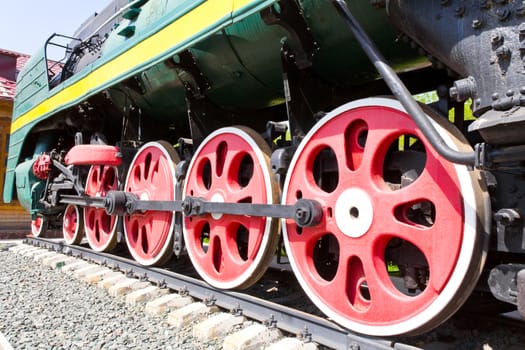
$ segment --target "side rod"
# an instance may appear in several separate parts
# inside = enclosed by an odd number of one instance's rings
[[[94,197],[70,195],[62,195],[60,202],[64,204],[72,204],[105,209],[107,214],[122,216],[145,211],[161,211],[182,212],[184,216],[200,216],[205,214],[228,215],[243,215],[261,217],[284,218],[293,219],[300,227],[314,226],[320,224],[323,214],[322,206],[315,200],[300,199],[293,205],[271,204],[233,203],[211,202],[201,198],[193,197],[187,197],[183,200],[164,201],[152,200],[141,200],[133,193],[121,191],[109,191],[106,197]]]

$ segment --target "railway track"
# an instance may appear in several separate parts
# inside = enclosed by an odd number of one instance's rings
[[[365,337],[348,331],[322,317],[308,301],[294,281],[285,287],[283,280],[291,280],[288,270],[270,270],[257,285],[242,293],[215,289],[199,279],[194,271],[181,261],[162,269],[143,267],[125,256],[124,250],[120,256],[97,253],[81,246],[65,246],[60,240],[29,238],[21,245],[15,246],[12,251],[29,256],[45,265],[58,267],[85,281],[97,281],[98,285],[106,288],[110,295],[124,295],[115,291],[116,282],[109,283],[117,275],[134,279],[136,287],[130,288],[125,297],[126,302],[145,304],[138,312],[159,314],[178,330],[169,330],[177,335],[182,327],[191,327],[190,333],[194,343],[187,347],[171,344],[177,349],[201,348],[212,349],[218,348],[227,349],[349,349],[354,350],[377,349],[397,349],[404,350],[427,349],[481,349],[485,350],[525,348],[524,322],[512,314],[498,315],[463,310],[435,330],[416,337],[399,337],[390,339]],[[199,307],[187,313],[189,303],[180,303],[178,311],[164,306],[174,298],[181,300],[190,300]],[[202,346],[209,337],[214,338],[212,346]],[[283,287],[282,295],[268,292]],[[183,275],[173,270],[183,270]],[[247,336],[250,330],[255,333]]]
[[[417,349],[417,347],[393,340],[378,339],[366,337],[350,332],[323,318],[291,307],[281,305],[250,294],[215,289],[197,278],[189,277],[167,269],[152,268],[139,265],[132,260],[124,257],[95,252],[81,246],[72,246],[64,245],[61,241],[38,238],[27,238],[24,243],[66,256],[73,257],[123,273],[128,277],[132,277],[177,294],[190,297],[196,301],[215,311],[219,310],[236,315],[241,315],[271,330],[278,329],[280,334],[288,334],[295,338],[294,344],[303,344],[300,346],[312,346],[320,348],[361,350],[384,349]],[[48,255],[48,260],[54,255]],[[225,342],[223,347],[228,348]]]

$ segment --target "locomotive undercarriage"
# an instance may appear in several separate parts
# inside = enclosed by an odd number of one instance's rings
[[[518,306],[523,316],[525,233],[522,214],[525,210],[522,182],[524,153],[519,137],[511,139],[512,148],[504,142],[491,143],[510,126],[493,122],[486,131],[476,127],[465,139],[469,125],[463,118],[463,98],[455,99],[464,81],[454,84],[445,70],[431,71],[426,68],[402,77],[413,93],[437,89],[441,100],[430,107],[418,107],[446,149],[454,154],[469,155],[466,167],[437,150],[425,126],[421,127],[405,105],[389,97],[360,98],[388,94],[388,78],[359,88],[328,86],[309,69],[308,58],[317,50],[298,23],[287,29],[295,31],[302,45],[293,49],[284,44],[281,52],[287,109],[277,107],[261,119],[271,122],[230,127],[233,121],[250,120],[240,112],[223,111],[206,97],[207,83],[195,66],[188,51],[174,67],[185,85],[189,120],[183,134],[172,134],[169,127],[151,135],[143,135],[141,110],[130,100],[124,115],[127,127],[118,138],[110,127],[79,132],[92,140],[84,144],[82,135],[64,144],[70,145],[38,159],[35,175],[43,181],[38,190],[40,212],[47,214],[33,219],[33,234],[42,236],[48,224],[61,226],[67,244],[80,244],[84,234],[93,250],[110,251],[124,240],[132,256],[143,265],[161,265],[173,255],[187,254],[202,278],[217,288],[243,289],[256,282],[276,255],[286,255],[298,280],[314,303],[328,316],[345,327],[366,334],[382,336],[420,333],[439,325],[459,309],[476,287],[489,287],[497,299]],[[265,20],[272,24],[284,24],[267,12]],[[452,124],[446,116],[453,105],[456,110]],[[453,101],[442,91],[453,85]],[[140,90],[129,81],[128,96]],[[480,144],[479,131],[488,143]],[[209,115],[218,116],[209,123]],[[420,79],[427,74],[433,79]]]

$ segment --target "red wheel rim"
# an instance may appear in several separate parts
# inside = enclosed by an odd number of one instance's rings
[[[186,247],[193,263],[202,278],[215,287],[223,289],[236,288],[244,288],[253,283],[265,270],[269,251],[272,255],[275,247],[269,248],[273,243],[274,227],[270,218],[212,214],[195,217],[184,217],[184,235]],[[240,202],[257,203],[272,203],[273,193],[267,159],[260,149],[263,140],[254,140],[254,133],[245,128],[223,128],[210,135],[201,145],[195,154],[187,174],[184,195],[198,197],[212,201],[236,203]]]
[[[169,144],[161,142],[150,142],[143,146],[135,156],[130,166],[125,186],[125,190],[134,194],[142,200],[175,200],[175,166],[179,159],[173,149]],[[133,257],[141,264],[150,266],[161,263],[171,255],[172,249],[174,217],[173,212],[147,211],[143,213],[135,213],[124,218],[124,226],[127,245]]]
[[[118,218],[107,214],[103,208],[86,207],[84,210],[84,224],[86,237],[88,240],[90,247],[96,251],[109,251],[115,246],[116,242]],[[86,195],[93,197],[105,197],[108,191],[113,190],[118,190],[118,172],[116,167],[108,166],[95,165],[91,167],[87,177],[85,189]]]
[[[416,332],[441,318],[451,302],[465,287],[463,280],[474,263],[479,265],[479,259],[473,257],[476,246],[476,211],[473,187],[466,168],[456,166],[440,157],[427,143],[417,127],[397,102],[389,99],[370,99],[344,106],[324,118],[305,138],[294,156],[285,182],[283,203],[293,204],[300,198],[316,199],[325,210],[321,224],[314,227],[299,228],[292,220],[283,220],[286,247],[294,270],[303,288],[320,309],[345,327],[370,335],[389,335]],[[418,295],[410,296],[396,288],[387,271],[385,253],[387,246],[394,238],[410,243],[423,254],[428,264],[429,274],[428,286]],[[407,134],[414,135],[424,143],[426,158],[423,170],[417,179],[404,188],[393,190],[387,185],[383,172],[383,166],[388,149],[398,137]],[[323,188],[315,178],[316,160],[321,150],[331,149],[337,163],[337,182],[328,188]],[[432,203],[435,209],[435,219],[431,226],[425,226],[409,221],[403,213],[409,205],[423,201]],[[330,241],[338,255],[336,267],[331,275],[324,274],[317,265],[316,244]],[[439,128],[444,137],[448,137],[448,133]],[[449,136],[449,145],[457,148]],[[463,197],[471,204],[464,205]],[[362,136],[367,139],[363,145]],[[465,179],[460,180],[460,172]]]
[[[41,217],[37,217],[37,218],[31,221],[31,232],[33,236],[38,237],[42,235],[45,231],[47,226],[47,222]]]
[[[66,244],[79,244],[82,238],[83,228],[83,224],[81,215],[77,206],[70,203],[66,208],[64,212],[63,219],[63,237]]]

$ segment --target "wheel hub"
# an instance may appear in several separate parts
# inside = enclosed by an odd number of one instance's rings
[[[366,192],[359,188],[350,188],[341,193],[336,202],[335,211],[335,217],[338,228],[347,236],[353,238],[359,238],[367,233],[372,224],[374,215],[374,211],[371,200]]]
[[[225,201],[225,200],[222,194],[218,193],[215,193],[211,198],[211,202],[224,203]],[[213,219],[218,220],[222,218],[223,214],[219,213],[212,213],[211,215]]]

